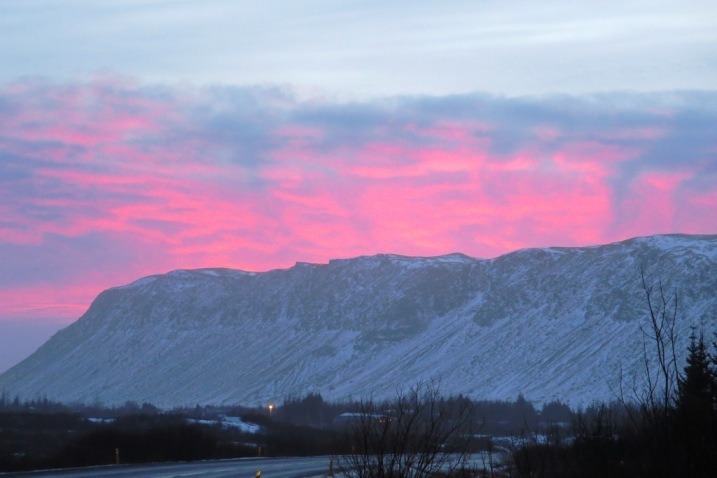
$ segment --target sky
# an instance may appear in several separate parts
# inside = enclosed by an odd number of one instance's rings
[[[717,234],[717,4],[712,1],[315,1],[105,1],[3,0],[0,9],[0,372],[24,358],[56,331],[80,317],[101,290],[179,268],[224,267],[258,271],[382,252],[426,256],[460,252],[485,259],[526,247],[593,245],[659,233]]]

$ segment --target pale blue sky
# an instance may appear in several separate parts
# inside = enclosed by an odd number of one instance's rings
[[[75,81],[106,70],[146,81],[201,84],[216,83],[236,85],[269,84],[288,85],[309,96],[319,93],[355,98],[401,94],[450,94],[482,91],[499,94],[522,95],[628,90],[711,89],[717,82],[717,2],[711,1],[465,1],[173,1],[97,1],[4,0],[0,6],[0,82],[8,82],[30,74]]]

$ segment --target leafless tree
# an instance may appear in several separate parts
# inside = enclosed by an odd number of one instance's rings
[[[639,325],[642,336],[642,356],[643,372],[640,379],[636,377],[630,389],[625,389],[625,377],[621,367],[619,373],[619,387],[618,399],[622,402],[633,425],[641,425],[647,422],[664,424],[677,396],[680,378],[678,363],[678,355],[676,350],[678,338],[677,327],[678,297],[676,291],[668,292],[660,279],[656,284],[649,284],[642,268],[640,270],[642,287],[645,295],[647,310],[647,320]]]
[[[620,374],[620,399],[634,431],[642,437],[639,442],[646,448],[647,456],[653,457],[662,463],[658,466],[667,472],[674,464],[673,454],[674,430],[671,424],[671,418],[678,393],[680,381],[679,359],[677,351],[678,336],[677,331],[678,297],[676,291],[669,292],[661,280],[649,284],[641,267],[641,280],[647,304],[647,322],[639,326],[643,336],[642,345],[643,372],[641,381],[633,383],[631,396],[627,395],[623,386],[622,370]]]
[[[440,398],[438,386],[419,384],[406,392],[398,391],[394,400],[378,405],[370,401],[364,403],[361,411],[345,429],[346,452],[337,459],[340,474],[359,478],[424,477],[439,474],[453,475],[459,470],[466,467],[466,460],[471,437],[471,408],[468,402],[458,403]]]
[[[645,370],[646,387],[642,401],[652,409],[665,413],[672,404],[677,394],[679,375],[676,348],[677,335],[676,330],[676,322],[678,306],[678,298],[676,292],[667,293],[661,280],[656,285],[648,285],[645,278],[644,270],[641,270],[642,285],[646,296],[649,319],[647,327],[641,326],[641,330],[646,340],[643,340],[643,359]],[[650,356],[657,359],[657,369],[651,367]],[[650,344],[654,347],[653,352],[649,352],[648,348]]]

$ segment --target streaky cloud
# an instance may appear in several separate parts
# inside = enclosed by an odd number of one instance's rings
[[[257,270],[289,266],[298,261],[318,261],[381,252],[411,255],[436,255],[459,251],[477,257],[492,257],[520,247],[594,245],[652,233],[714,233],[717,229],[717,137],[717,92],[614,93],[588,96],[504,97],[478,93],[446,96],[407,96],[348,102],[318,98],[300,99],[288,89],[275,87],[199,87],[141,84],[130,79],[110,76],[87,82],[59,83],[37,80],[0,86],[0,255],[5,265],[0,281],[0,317],[77,317],[77,308],[61,305],[87,303],[101,289],[169,269],[218,266]],[[39,298],[33,313],[32,296]]]

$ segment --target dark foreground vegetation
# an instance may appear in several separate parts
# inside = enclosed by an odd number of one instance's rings
[[[69,405],[42,400],[22,401],[4,395],[0,397],[0,472],[84,466],[171,461],[185,461],[256,456],[292,456],[335,455],[338,474],[339,457],[356,454],[356,440],[363,440],[356,434],[367,433],[377,423],[384,436],[384,444],[388,447],[388,435],[400,421],[404,432],[415,436],[420,430],[428,409],[444,413],[433,423],[434,435],[430,437],[438,451],[445,449],[445,441],[454,440],[452,451],[472,451],[492,448],[490,436],[505,437],[523,434],[528,430],[545,430],[548,423],[567,427],[575,415],[561,402],[548,403],[539,410],[521,396],[515,401],[474,401],[464,397],[440,398],[435,387],[417,387],[393,400],[378,403],[368,402],[328,403],[316,392],[303,397],[288,398],[271,410],[266,407],[194,407],[162,411],[151,405],[128,402],[120,407]],[[436,432],[447,423],[458,424],[465,443],[457,443],[458,427]],[[387,452],[389,448],[361,450],[366,453]],[[393,436],[391,447],[399,445]]]
[[[242,434],[219,426],[208,426],[193,422],[185,415],[177,412],[161,413],[152,406],[139,407],[132,405],[111,409],[96,407],[66,406],[42,400],[22,403],[3,400],[0,404],[0,471],[14,471],[124,463],[134,463],[248,456],[255,453],[252,447],[241,444]]]

